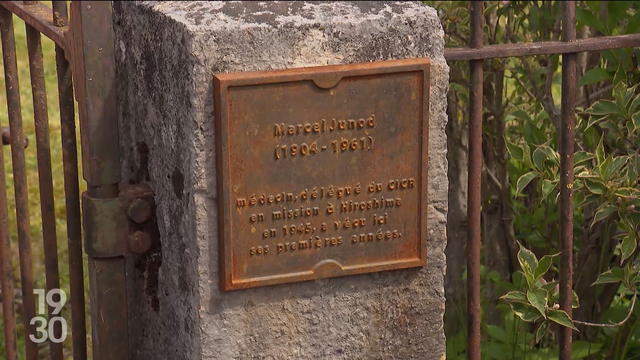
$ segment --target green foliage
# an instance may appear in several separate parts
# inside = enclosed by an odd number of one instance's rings
[[[503,334],[511,334],[514,330],[504,325],[483,326],[483,358],[536,358],[533,354],[508,352],[514,348],[524,351],[536,344],[547,359],[555,358],[553,332],[560,326],[575,328],[573,321],[557,307],[559,294],[557,290],[559,238],[558,203],[560,188],[560,158],[558,140],[561,92],[561,55],[522,58],[492,59],[484,62],[484,120],[503,115],[508,184],[513,214],[512,224],[515,237],[521,243],[517,258],[520,270],[509,279],[503,279],[500,287],[506,316],[513,316],[523,331],[530,334],[522,343],[505,345]],[[638,171],[640,147],[640,69],[637,63],[638,49],[616,49],[588,55],[587,67],[578,78],[579,91],[575,133],[574,182],[567,185],[574,191],[574,252],[577,256],[589,256],[599,258],[593,276],[584,284],[590,291],[572,295],[574,314],[593,309],[594,322],[606,323],[623,320],[594,307],[592,299],[600,306],[598,296],[607,288],[617,292],[611,306],[625,315],[630,305],[630,294],[639,289],[638,230],[640,226],[640,175]],[[511,1],[507,2],[489,1],[485,3],[484,44],[560,40],[561,2]],[[587,29],[586,36],[634,34],[640,30],[640,3],[632,1],[587,1],[576,3],[577,31]],[[615,340],[622,328],[601,328],[591,341],[574,342],[574,356],[597,352],[596,358],[604,358],[613,348],[617,359],[629,354],[640,338],[640,330],[621,340]],[[441,16],[448,47],[466,46],[468,39],[468,3],[459,1],[447,2],[428,2],[437,8]],[[455,114],[464,123],[468,98],[468,69],[465,61],[452,64],[450,95],[454,100]],[[500,154],[500,149],[490,139],[497,131],[494,125],[484,127],[484,152]],[[496,74],[504,70],[503,109],[494,104]],[[583,246],[584,238],[600,238],[601,248],[594,248],[589,255]],[[585,269],[574,269],[578,283]]]
[[[578,125],[585,131],[596,125],[619,133],[615,139],[623,138],[629,146],[614,153],[605,146],[614,143],[605,133],[601,135],[594,152],[583,151],[576,155],[574,161],[575,180],[573,184],[574,197],[582,199],[580,205],[596,204],[597,208],[590,227],[607,220],[616,224],[618,245],[616,252],[623,268],[615,267],[601,274],[593,285],[621,283],[624,288],[633,293],[640,287],[640,273],[636,259],[638,231],[640,227],[640,215],[636,208],[640,208],[640,189],[638,185],[638,150],[632,153],[640,144],[638,128],[634,120],[640,113],[640,101],[637,92],[638,84],[630,87],[622,80],[613,88],[613,100],[601,99],[585,110],[589,120]],[[513,312],[524,321],[538,323],[536,338],[538,342],[542,339],[550,321],[577,330],[566,313],[558,309],[553,300],[556,296],[542,279],[557,255],[545,255],[539,262],[532,252],[520,245],[518,260],[528,286],[525,291],[510,292],[502,297],[510,306]],[[557,185],[560,180],[558,154],[546,145],[536,146],[533,152],[527,142],[508,145],[512,159],[529,171],[517,179],[515,196],[521,193],[535,179],[543,201],[552,193],[558,193]],[[574,294],[576,308],[578,304],[578,296]]]
[[[551,322],[577,330],[572,321],[566,312],[558,309],[558,305],[555,302],[558,296],[557,283],[548,283],[542,278],[550,269],[554,259],[560,254],[549,255],[545,255],[539,262],[534,253],[524,247],[520,243],[520,249],[518,253],[518,261],[520,265],[522,274],[526,280],[527,286],[523,291],[512,291],[500,297],[510,305],[512,312],[523,321],[537,323],[536,342],[539,342],[544,336]],[[577,297],[575,295],[574,308],[579,306]]]

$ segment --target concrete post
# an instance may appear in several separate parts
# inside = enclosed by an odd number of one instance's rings
[[[444,58],[444,34],[435,10],[416,2],[194,2],[124,1],[114,3],[119,111],[123,180],[135,182],[149,182],[156,192],[157,212],[162,245],[161,252],[128,260],[128,295],[131,359],[444,359],[445,341],[443,324],[447,197],[448,191],[445,129],[448,68]],[[327,279],[227,292],[220,290],[219,278],[213,74],[427,57],[431,58],[429,178],[428,183],[428,259],[425,267]]]

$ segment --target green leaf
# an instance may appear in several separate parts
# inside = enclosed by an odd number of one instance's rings
[[[620,268],[613,268],[599,275],[597,280],[591,285],[594,285],[620,282],[624,280],[624,270]]]
[[[605,167],[603,162],[602,174],[604,181],[609,181],[610,177],[615,174],[619,172],[627,162],[629,158],[626,156],[617,156],[611,160],[607,167]]]
[[[508,141],[505,141],[507,148],[511,158],[516,160],[517,161],[522,162],[524,158],[523,149]]]
[[[579,299],[577,294],[573,289],[572,291],[572,308],[579,308],[580,304],[579,303]]]
[[[614,193],[616,196],[627,199],[632,198],[640,198],[640,190],[635,188],[624,187],[622,188],[618,188]]]
[[[595,177],[590,174],[590,168],[586,165],[579,165],[575,166],[574,164],[574,172],[575,176],[578,176],[578,174],[582,174],[583,177]]]
[[[635,97],[630,106],[628,110],[629,113],[632,114],[636,114],[639,109],[640,111],[640,96],[636,96],[638,97]]]
[[[624,114],[623,110],[614,102],[610,100],[603,99],[598,101],[585,111],[587,113],[594,116],[617,115],[623,116]]]
[[[506,338],[506,334],[503,326],[489,325],[487,325],[486,328],[488,335],[502,343],[506,343],[507,342]]]
[[[595,68],[587,71],[583,77],[578,81],[577,86],[578,87],[591,84],[596,83],[607,80],[611,80],[613,77],[613,75],[609,73],[606,69],[602,68]]]
[[[554,281],[550,282],[541,286],[541,288],[545,289],[546,290],[550,293],[551,293],[555,292],[555,288],[558,284],[558,281]]]
[[[536,343],[539,343],[546,333],[549,326],[549,322],[547,321],[543,321],[538,328],[536,332]]]
[[[616,206],[605,204],[603,204],[596,212],[594,216],[594,218],[591,225],[592,226],[596,223],[607,218],[608,217],[612,214],[616,212],[618,208]]]
[[[544,179],[542,183],[542,192],[543,196],[542,200],[544,201],[553,190],[556,186],[558,183],[558,181],[553,181],[553,182],[547,179]]]
[[[587,189],[593,194],[599,195],[603,195],[607,193],[607,188],[605,184],[598,180],[593,179],[589,178],[584,178],[584,183]]]
[[[536,177],[536,172],[532,171],[521,176],[517,181],[516,188],[517,186],[516,192],[516,196],[521,193],[526,186]]]
[[[468,88],[457,83],[452,82],[451,84],[450,82],[449,89],[450,91],[461,92],[467,92],[468,90]]]
[[[617,104],[623,109],[626,110],[630,107],[632,99],[634,99],[636,85],[630,88],[628,88],[626,83],[623,83],[626,90],[625,90],[621,100],[623,100]],[[626,112],[625,114],[631,114],[627,112]]]
[[[524,120],[527,122],[531,122],[531,118],[530,118],[529,114],[522,110],[517,110],[510,114],[519,119]]]
[[[530,7],[529,8],[529,15],[528,19],[530,24],[529,29],[531,32],[535,32],[541,29],[540,22],[540,17],[539,10],[536,6],[532,6]]]
[[[559,154],[550,147],[546,145],[542,145],[538,146],[538,150],[539,150],[545,154],[548,158],[549,159],[557,165],[559,165],[560,161],[559,158]]]
[[[595,156],[594,154],[585,152],[586,151],[579,151],[574,154],[574,166],[578,166],[586,163],[593,159]]]
[[[636,237],[632,235],[625,236],[621,244],[621,263],[623,262],[632,255],[635,251],[637,247],[637,241]]]
[[[631,273],[627,282],[630,288],[638,285],[640,285],[640,273],[637,268],[634,268],[634,272],[632,275]]]
[[[626,29],[626,34],[635,34],[639,32],[640,30],[640,13],[636,9],[636,13],[634,17],[628,21]]]
[[[532,156],[534,163],[536,167],[540,172],[544,172],[545,168],[544,164],[546,159],[546,155],[538,148],[536,148],[533,153]]]
[[[632,114],[632,121],[634,126],[637,132],[637,129],[640,129],[640,112],[639,112]],[[637,98],[640,99],[640,96]]]
[[[528,167],[530,167],[534,164],[532,164],[531,155],[531,150],[527,142],[524,142],[521,147],[523,151],[523,164]]]
[[[600,174],[604,181],[606,181],[605,176],[609,171],[610,165],[611,167],[612,160],[611,156],[607,156],[604,161],[597,166],[598,173]]]
[[[579,203],[578,207],[582,207],[595,202],[599,201],[601,198],[601,196],[593,194],[588,194],[590,195],[585,196],[584,200]]]
[[[566,312],[562,310],[556,310],[550,309],[548,312],[548,319],[558,324],[572,329],[576,330],[578,329],[574,326],[573,322]]]
[[[583,359],[591,355],[597,354],[602,349],[602,344],[583,341],[576,341],[572,343],[571,350],[571,359],[574,360]]]
[[[538,263],[537,267],[534,272],[534,277],[535,281],[539,280],[551,267],[553,263],[553,259],[558,256],[559,256],[559,252],[558,254],[550,255],[546,255],[542,257]]]
[[[603,34],[608,36],[608,32],[604,24],[595,14],[588,10],[580,7],[576,7],[576,18],[579,24],[579,27],[585,26],[589,26],[595,28]]]
[[[499,298],[508,301],[513,301],[528,302],[527,297],[525,293],[520,291],[511,291]]]
[[[589,129],[594,125],[604,121],[607,120],[610,115],[605,115],[607,116],[590,116],[586,126],[585,131]]]
[[[547,291],[541,288],[535,288],[527,291],[527,298],[530,304],[537,309],[544,318],[546,318],[546,308],[548,299],[548,295]]]
[[[604,134],[603,134],[600,139],[598,144],[596,148],[596,154],[595,152],[596,158],[596,160],[598,165],[604,162],[605,158],[603,142]]]
[[[538,266],[538,261],[534,253],[524,247],[519,243],[520,250],[518,251],[517,257],[521,267],[525,273],[525,274],[529,274],[533,275]],[[533,284],[529,284],[530,286]]]
[[[601,7],[602,1],[587,1],[585,2],[588,8],[594,13],[595,13],[599,12]]]
[[[624,278],[623,283],[627,288],[631,289],[633,287],[629,284],[633,284],[637,279],[639,275],[640,269],[639,264],[638,264],[634,266],[633,262],[628,262],[623,271],[623,274]]]
[[[533,322],[540,318],[541,316],[538,310],[534,307],[526,303],[518,302],[510,302],[509,304],[514,314],[519,317],[526,322]]]
[[[492,12],[498,5],[498,3],[494,3],[488,6],[484,9],[484,15],[488,15],[492,13]]]
[[[614,89],[614,93],[615,95],[616,91],[615,87],[618,86],[623,85],[625,80],[626,80],[626,70],[624,69],[623,68],[621,63],[618,63],[618,68],[615,74],[613,79]]]

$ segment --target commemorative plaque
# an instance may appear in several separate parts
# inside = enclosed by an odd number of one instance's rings
[[[426,265],[429,101],[429,59],[411,59],[369,63],[215,75],[214,83],[219,213],[219,234],[222,289],[231,290],[282,283],[421,266]]]

